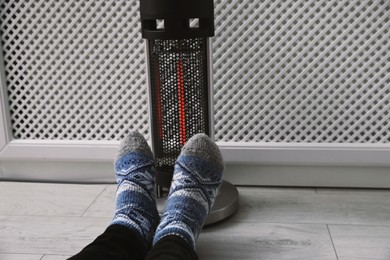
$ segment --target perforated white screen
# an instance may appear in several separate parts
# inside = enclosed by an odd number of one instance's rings
[[[215,128],[216,140],[235,142],[372,143],[390,143],[390,138],[390,14],[390,1],[368,1],[331,0],[327,1],[296,0],[292,1],[215,0],[216,32],[214,39]],[[136,129],[148,136],[149,129],[144,44],[140,34],[138,0],[118,1],[91,0],[43,1],[1,1],[1,37],[13,133],[16,139],[93,139],[104,140],[121,139],[129,129]]]
[[[332,143],[381,143],[390,141],[390,41],[390,1],[355,1],[343,0],[321,1],[297,0],[295,1],[222,1],[217,4],[216,15],[218,31],[214,46],[215,56],[215,99],[217,139],[228,141],[242,141]]]
[[[49,1],[45,0],[35,1],[25,1],[2,1],[1,10],[1,21],[2,41],[12,124],[14,136],[20,139],[119,139],[130,129],[136,129],[144,133],[148,133],[147,98],[144,47],[140,34],[137,1]]]

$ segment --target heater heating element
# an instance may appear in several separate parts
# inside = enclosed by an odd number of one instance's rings
[[[150,78],[151,104],[152,136],[157,168],[163,174],[173,172],[173,166],[181,148],[190,137],[198,133],[206,133],[210,135],[209,95],[207,61],[207,39],[197,39],[171,40],[162,40],[156,39],[149,41],[149,70]],[[159,179],[163,186],[169,186],[169,176],[166,181]]]

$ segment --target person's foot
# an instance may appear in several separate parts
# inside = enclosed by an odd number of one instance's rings
[[[115,162],[115,168],[117,183],[116,208],[114,217],[111,224],[116,224],[125,226],[137,234],[141,241],[145,241],[146,248],[150,247],[152,242],[154,233],[159,221],[159,216],[156,205],[154,185],[155,177],[155,172],[154,157],[146,141],[142,135],[137,132],[131,132],[122,142],[120,146],[119,153]]]
[[[166,206],[160,223],[157,229],[153,243],[154,245],[163,238],[172,235],[182,237],[189,245],[195,249],[195,243],[217,196],[219,188],[221,184],[224,165],[221,154],[216,144],[205,134],[197,134],[190,139],[184,146],[175,164],[174,173]]]

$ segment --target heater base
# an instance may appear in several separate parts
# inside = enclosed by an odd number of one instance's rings
[[[238,199],[239,195],[238,191],[235,186],[230,183],[226,181],[223,181],[220,190],[220,192],[210,213],[206,220],[205,225],[212,224],[223,220],[227,218],[236,212],[238,208]],[[163,197],[161,198],[157,198],[157,207],[160,214],[163,212],[167,197]]]

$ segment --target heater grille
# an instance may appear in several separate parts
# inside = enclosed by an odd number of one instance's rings
[[[215,0],[215,21],[216,35],[213,40],[215,133],[216,140],[232,142],[373,143],[390,143],[390,15],[390,2],[385,0],[367,1],[334,0],[322,1],[298,0],[289,1],[270,0]],[[145,134],[149,134],[149,129],[144,43],[141,38],[137,1],[72,0],[58,1],[50,0],[20,1],[2,0],[1,5],[0,27],[12,128],[15,139],[94,139],[109,140],[122,138],[128,129],[136,129]]]
[[[209,133],[208,93],[209,93],[208,83],[207,56],[207,41],[204,39],[190,39],[186,40],[149,40],[151,94],[152,102],[152,116],[153,140],[155,144],[160,144],[154,146],[157,167],[169,165],[173,166],[179,152],[181,148],[190,137],[198,133]]]

